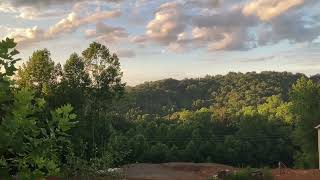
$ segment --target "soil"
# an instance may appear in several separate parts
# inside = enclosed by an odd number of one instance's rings
[[[274,173],[275,180],[320,180],[320,170],[314,170],[316,169],[310,170],[306,170],[288,169],[284,169],[286,170],[282,170],[281,174],[280,174],[279,170],[273,170],[273,175]]]
[[[165,163],[163,164],[133,164],[124,166],[125,175],[127,180],[206,180],[214,175],[218,172],[223,170],[236,171],[240,169],[229,166],[219,164],[207,163]],[[275,180],[320,180],[320,170],[302,170],[286,169],[282,169],[280,174],[278,169],[272,170]]]
[[[133,164],[125,166],[124,169],[126,175],[126,179],[131,180],[207,180],[211,176],[222,170],[226,170],[233,171],[237,170],[236,168],[229,166],[217,164],[207,163],[201,163],[197,164],[193,163],[166,163],[162,164]]]

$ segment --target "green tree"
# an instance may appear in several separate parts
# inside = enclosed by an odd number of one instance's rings
[[[63,69],[63,77],[62,81],[71,88],[84,88],[89,86],[91,82],[90,79],[89,75],[86,71],[85,63],[84,60],[75,53],[73,53],[66,62]]]
[[[314,127],[320,123],[320,90],[319,85],[314,84],[312,81],[305,78],[300,78],[297,82],[293,87],[290,95],[292,104],[292,112],[295,116],[296,120],[295,122],[294,139],[296,144],[300,147],[300,151],[296,156],[296,166],[308,168],[313,168],[317,167],[318,158],[317,149],[317,133]]]
[[[119,99],[123,94],[125,84],[121,82],[122,74],[119,60],[116,54],[111,54],[107,47],[101,44],[93,42],[95,43],[90,44],[88,48],[82,52],[82,58],[74,54],[70,56],[70,58],[64,67],[63,83],[62,92],[66,89],[72,93],[70,94],[66,94],[67,98],[72,98],[72,102],[78,107],[79,113],[80,127],[75,130],[74,134],[78,134],[78,139],[81,139],[87,143],[88,143],[88,153],[87,157],[88,159],[92,157],[96,158],[103,151],[105,151],[106,141],[112,133],[111,131],[112,127],[112,119],[120,119],[118,115],[114,112],[114,101]]]
[[[5,113],[8,108],[8,104],[9,104],[12,98],[12,94],[10,90],[10,80],[9,78],[14,75],[15,70],[16,72],[15,63],[21,59],[19,59],[13,57],[19,53],[15,48],[16,44],[13,39],[11,39],[7,38],[6,40],[2,40],[0,43],[0,124],[4,117]]]
[[[111,54],[108,48],[101,44],[94,42],[85,50],[84,50],[82,54],[84,58],[86,64],[86,68],[87,72],[91,75],[92,81],[92,85],[99,90],[99,93],[102,93],[104,97],[113,97],[117,96],[122,95],[124,88],[125,84],[121,82],[122,74],[120,67],[120,63],[118,58],[116,54]]]
[[[15,69],[14,64],[19,60],[12,57],[18,53],[14,48],[16,45],[12,39],[7,39],[0,42],[0,68],[4,67],[4,71],[0,71],[0,83],[2,87],[0,90],[0,105],[1,110],[0,129],[0,177],[9,178],[9,175],[16,175],[21,179],[35,179],[50,175],[58,175],[61,171],[62,160],[66,149],[65,145],[70,144],[66,132],[72,128],[73,124],[72,120],[76,119],[76,115],[72,113],[73,108],[69,105],[63,106],[55,110],[51,111],[51,115],[47,116],[45,109],[45,103],[44,99],[36,98],[33,92],[25,88],[17,91],[13,89],[13,84],[9,81],[10,76],[14,75]],[[7,94],[7,97],[3,96]]]
[[[59,73],[59,65],[57,66],[56,67],[54,62],[50,57],[50,52],[46,49],[42,49],[44,50],[38,50],[34,52],[27,62],[22,65],[23,66],[18,69],[17,83],[19,87],[23,87],[30,88],[36,90],[37,93],[41,95],[46,95],[46,96],[50,94],[55,84],[57,84],[58,77],[57,76]]]

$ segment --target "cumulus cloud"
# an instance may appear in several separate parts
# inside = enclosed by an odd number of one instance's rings
[[[147,28],[146,35],[149,39],[155,42],[163,44],[169,44],[177,40],[179,34],[183,32],[187,25],[186,21],[188,17],[183,13],[183,9],[181,4],[174,2],[170,2],[168,3],[162,4],[156,13],[154,19],[149,22],[146,28]]]
[[[116,54],[117,54],[118,57],[127,58],[132,58],[136,57],[136,53],[134,51],[125,49],[121,49],[123,50],[118,50]]]
[[[115,2],[111,4],[122,2],[119,0],[97,0],[93,1],[87,0],[4,0],[0,2],[0,12],[15,14],[17,18],[21,18],[30,20],[35,19],[45,18],[52,17],[59,17],[66,14],[67,10],[61,5],[71,5],[74,12],[82,11],[88,9],[89,9],[90,5],[94,5],[102,7],[103,5],[110,4],[110,2]]]
[[[209,51],[231,51],[246,50],[267,45],[275,44],[286,40],[293,43],[301,43],[312,42],[320,36],[319,10],[320,4],[318,0],[190,0],[160,1],[136,0],[132,1],[118,0],[96,0],[92,1],[86,0],[2,0],[0,4],[0,12],[13,13],[18,17],[31,20],[38,17],[61,16],[57,23],[43,29],[36,27],[13,30],[9,31],[11,36],[16,38],[24,44],[33,43],[60,37],[65,34],[72,33],[87,25],[96,24],[96,27],[90,27],[85,32],[85,37],[106,43],[134,43],[141,47],[145,47],[150,43],[158,45],[162,49],[178,53],[199,48]],[[111,27],[105,20],[121,16],[121,9],[127,10],[119,22],[113,21]],[[126,24],[128,30],[133,29],[134,34],[140,32],[141,28],[145,28],[140,35],[130,36],[129,32],[117,23]],[[141,23],[134,23],[134,16],[141,17]],[[128,6],[116,6],[121,1],[126,2]],[[129,13],[133,11],[137,14]]]
[[[12,14],[15,14],[17,18],[27,19],[30,20],[38,18],[45,18],[55,16],[60,16],[58,15],[62,13],[58,10],[53,10],[55,11],[49,10],[47,10],[43,12],[41,10],[41,12],[35,8],[30,6],[16,7],[12,6],[11,4],[5,3],[0,3],[0,12]]]
[[[247,17],[242,14],[240,9],[230,9],[232,10],[222,12],[219,14],[207,16],[201,15],[193,18],[193,23],[194,27],[192,31],[192,35],[194,43],[201,47],[206,45],[209,51],[222,50],[243,50],[251,48],[255,46],[253,42],[251,37],[248,32],[248,28],[257,25],[258,22],[256,18],[252,17]]]
[[[248,28],[257,25],[258,19],[254,17],[244,15],[241,10],[241,7],[233,7],[220,12],[218,11],[213,14],[198,14],[188,15],[184,10],[191,4],[180,4],[176,2],[162,4],[155,14],[154,19],[149,22],[146,28],[146,34],[140,37],[133,38],[133,42],[137,43],[144,44],[148,41],[156,42],[167,47],[168,50],[175,52],[183,52],[191,48],[206,48],[210,51],[225,50],[245,50],[256,46],[248,32]],[[204,3],[208,3],[207,1],[189,2],[200,5]],[[190,28],[192,32],[188,32]]]
[[[304,0],[254,0],[250,1],[236,0],[225,1],[189,0],[185,3],[172,2],[163,4],[156,12],[154,18],[147,25],[145,35],[133,38],[132,42],[143,44],[150,41],[155,42],[167,47],[168,50],[175,52],[183,52],[188,49],[205,48],[209,51],[221,51],[246,50],[265,45],[278,43],[285,40],[292,42],[310,42],[317,38],[320,34],[319,29],[319,25],[315,25],[315,21],[310,18],[304,18],[305,11],[299,11],[299,6],[305,5]],[[212,12],[210,13],[203,13],[204,10]],[[214,10],[209,8],[216,8]]]
[[[79,27],[86,24],[90,24],[95,23],[102,20],[111,19],[109,18],[119,17],[121,14],[121,12],[117,10],[115,11],[99,11],[92,14],[88,16],[84,17],[75,12],[71,12],[66,18],[62,19],[56,24],[49,29],[49,36],[54,36],[58,34],[67,32],[71,32],[75,30]]]
[[[268,21],[275,17],[276,17],[284,13],[290,9],[297,6],[304,4],[304,0],[252,0],[254,1],[248,3],[243,9],[243,13],[246,15],[254,15],[258,16],[261,20],[266,21]]]
[[[6,35],[8,36],[6,37],[14,38],[20,47],[24,46],[28,44],[38,42],[44,39],[45,39],[45,34],[44,30],[41,29],[36,26],[32,27],[34,28],[24,28],[26,29],[20,28],[11,28],[9,29],[10,33]]]
[[[19,44],[21,46],[38,42],[52,39],[57,38],[66,33],[71,33],[75,31],[80,27],[84,25],[97,23],[99,21],[117,17],[122,14],[118,11],[98,11],[86,16],[80,15],[80,12],[71,12],[67,17],[62,19],[52,26],[47,30],[41,29],[36,26],[32,28],[16,29],[12,28],[12,32],[7,35],[7,36],[15,39]],[[106,35],[111,35],[111,39],[115,40],[119,37],[127,36],[127,33],[122,29],[113,29],[113,32],[106,33]],[[97,31],[94,32],[96,36],[98,36],[102,39],[108,39],[101,35],[102,33],[107,30],[107,27],[102,25],[97,25]]]
[[[119,42],[124,39],[128,37],[129,35],[124,28],[120,27],[113,27],[100,22],[96,24],[96,28],[94,29],[90,29],[86,30],[85,34],[87,38],[95,38],[99,41],[106,43],[115,43]]]
[[[27,20],[42,19],[62,16],[65,12],[66,11],[61,8],[54,8],[56,9],[45,8],[40,10],[33,6],[13,6],[12,4],[3,2],[0,2],[0,12],[6,13],[9,14],[14,14],[16,18],[27,19]]]

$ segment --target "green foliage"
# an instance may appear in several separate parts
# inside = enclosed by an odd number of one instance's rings
[[[48,119],[42,119],[36,114],[43,114],[44,104],[43,99],[36,99],[33,92],[23,88],[14,95],[13,103],[7,116],[5,116],[0,126],[1,138],[0,142],[1,146],[0,151],[4,156],[7,165],[4,168],[8,170],[8,172],[16,174],[23,179],[32,179],[36,177],[41,177],[51,175],[59,175],[61,162],[60,156],[64,156],[61,152],[65,147],[64,145],[68,144],[68,137],[66,133],[73,125],[71,121],[75,119],[75,114],[71,113],[72,109],[70,105],[64,106],[52,112],[52,118]]]
[[[82,88],[86,87],[90,85],[90,78],[88,72],[86,72],[85,67],[86,69],[84,60],[75,53],[73,54],[72,54],[66,62],[64,66],[63,77],[63,83],[64,83],[72,88]]]
[[[267,168],[261,170],[257,169],[246,168],[233,173],[225,178],[224,180],[273,180],[274,178],[271,171],[269,169],[265,169]],[[256,172],[260,172],[262,173],[262,177],[256,176],[253,174]]]
[[[219,75],[215,76],[207,76],[203,78],[195,79],[185,79],[180,81],[172,79],[167,79],[153,82],[149,82],[130,88],[130,92],[135,98],[135,106],[141,109],[144,113],[165,115],[185,109],[194,110],[212,106],[217,109],[223,110],[224,108],[228,111],[224,113],[230,113],[234,114],[240,109],[247,106],[255,106],[266,102],[267,98],[274,95],[279,96],[282,100],[287,101],[289,98],[288,93],[292,86],[298,79],[305,75],[299,74],[295,74],[284,72],[267,72],[257,73],[253,72],[247,73],[235,73],[231,72],[224,76]]]
[[[8,39],[0,44],[1,73],[0,82],[0,153],[0,172],[7,175],[16,174],[25,179],[60,174],[73,178],[84,177],[91,178],[106,169],[136,162],[147,162],[158,163],[174,161],[223,163],[238,166],[248,165],[257,167],[272,166],[281,161],[291,166],[315,167],[317,161],[316,150],[316,132],[313,127],[319,123],[320,92],[317,77],[312,77],[312,81],[302,74],[270,72],[254,73],[230,73],[224,76],[207,76],[203,78],[178,80],[170,79],[146,83],[133,87],[125,87],[121,80],[122,74],[118,57],[110,52],[106,46],[94,42],[80,55],[73,53],[62,67],[50,58],[50,53],[47,49],[35,51],[28,61],[20,68],[17,77],[17,86],[9,80],[14,73],[14,64],[17,60],[12,57],[18,52],[14,50],[15,45],[12,40]],[[251,169],[235,174],[235,178],[246,178]]]
[[[12,40],[7,40],[0,43],[2,55],[1,55],[5,70],[0,79],[6,87],[0,89],[1,94],[11,94],[6,98],[0,97],[1,106],[0,137],[0,152],[1,156],[0,165],[0,176],[7,178],[11,175],[16,175],[20,179],[36,179],[47,176],[55,175],[59,175],[62,162],[66,147],[70,142],[66,133],[74,125],[71,121],[77,117],[72,112],[72,108],[69,104],[53,111],[51,117],[46,115],[46,105],[44,99],[36,98],[34,92],[26,88],[14,91],[10,88],[11,84],[7,77],[13,75],[15,61],[12,56],[16,54],[15,50],[11,51],[7,49],[14,49],[15,45]]]
[[[36,93],[41,95],[45,95],[47,96],[51,94],[52,89],[57,82],[60,69],[59,65],[57,66],[56,67],[53,61],[50,57],[50,52],[46,49],[42,49],[44,50],[39,50],[35,51],[27,62],[23,64],[21,68],[20,67],[18,71],[18,75],[17,84],[21,87],[23,87],[30,88],[36,91]]]
[[[20,60],[13,57],[18,54],[20,53],[15,49],[16,45],[16,44],[13,39],[11,39],[7,38],[7,39],[1,41],[0,44],[0,78],[3,78],[7,76],[11,76],[14,75],[14,72],[16,69],[14,65],[16,62]]]
[[[120,63],[118,58],[116,54],[111,54],[107,48],[107,47],[101,44],[95,42],[90,44],[89,48],[85,49],[82,54],[86,64],[86,68],[92,76],[92,85],[101,90],[103,90],[98,93],[103,93],[102,95],[107,97],[112,95],[115,96],[120,95],[123,90],[125,84],[121,83],[122,73],[120,69]]]
[[[292,112],[296,118],[296,127],[294,131],[294,137],[295,143],[299,146],[300,150],[296,155],[296,166],[300,167],[309,168],[313,168],[317,167],[318,163],[317,144],[317,133],[314,127],[320,124],[320,87],[316,84],[309,80],[305,78],[300,78],[297,82],[293,87],[291,92]]]

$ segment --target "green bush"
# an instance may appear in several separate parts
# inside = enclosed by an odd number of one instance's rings
[[[49,176],[59,176],[61,173],[61,166],[64,162],[66,155],[71,144],[67,133],[73,126],[76,115],[72,113],[73,109],[72,105],[65,105],[53,110],[47,108],[46,101],[42,98],[36,97],[35,92],[26,88],[18,89],[14,88],[15,84],[10,79],[15,72],[14,63],[20,59],[14,59],[13,56],[18,54],[18,51],[14,49],[16,45],[12,39],[8,39],[0,42],[0,132],[0,177],[6,179],[10,179],[10,176],[17,176],[18,179],[40,179]]]

